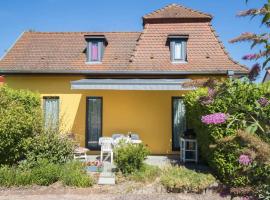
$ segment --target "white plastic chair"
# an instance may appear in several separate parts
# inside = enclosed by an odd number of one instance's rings
[[[101,145],[101,149],[100,160],[102,163],[103,159],[103,154],[106,153],[109,155],[104,159],[108,159],[107,158],[110,154],[111,159],[111,163],[113,163],[113,139],[109,137],[101,137],[99,140],[99,145]]]

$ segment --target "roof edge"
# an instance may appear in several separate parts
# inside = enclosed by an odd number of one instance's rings
[[[12,44],[7,50],[8,51],[5,51],[3,55],[0,57],[0,61],[2,61],[4,58],[11,50],[22,37],[26,32],[27,34],[27,31],[24,31],[21,33],[20,34]]]
[[[228,74],[228,70],[212,71],[213,70],[203,71],[140,71],[136,70],[122,71],[103,71],[83,70],[68,70],[70,71],[63,70],[45,70],[47,71],[41,70],[0,70],[0,74],[4,75],[7,74],[75,74],[73,75],[82,74],[114,74],[135,75],[141,75],[139,74],[146,75],[226,75]],[[239,71],[235,71],[233,72],[237,75],[247,75],[248,73],[249,72]]]

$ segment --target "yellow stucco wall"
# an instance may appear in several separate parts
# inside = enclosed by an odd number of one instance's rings
[[[86,105],[86,96],[98,96],[103,97],[103,136],[110,136],[115,132],[127,133],[129,131],[133,131],[138,133],[143,141],[149,148],[152,154],[167,154],[174,153],[171,151],[172,129],[172,108],[171,102],[173,96],[182,96],[186,92],[176,91],[129,91],[89,90],[70,90],[70,81],[86,78],[82,76],[10,76],[6,76],[6,83],[13,88],[28,89],[39,92],[43,96],[59,96],[60,100],[60,119],[65,130],[66,131],[74,133],[77,139],[83,147],[85,144]]]

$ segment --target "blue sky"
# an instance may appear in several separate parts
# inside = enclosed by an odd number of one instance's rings
[[[247,5],[244,0],[200,0],[135,0],[131,1],[123,0],[100,0],[96,1],[92,0],[0,0],[0,57],[10,47],[22,32],[31,29],[38,31],[142,31],[142,22],[141,17],[146,14],[155,10],[163,7],[171,3],[178,3],[188,7],[212,14],[214,18],[212,22],[214,27],[232,58],[248,66],[252,66],[252,62],[242,61],[242,56],[251,52],[248,43],[229,44],[228,41],[243,32],[255,32],[266,31],[266,29],[260,26],[260,21],[256,18],[252,20],[245,18],[236,17],[236,13],[242,10],[254,7],[261,7],[266,0],[250,0]]]

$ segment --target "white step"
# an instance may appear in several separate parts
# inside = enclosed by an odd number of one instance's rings
[[[115,183],[115,177],[99,177],[98,184],[101,185],[114,185]]]

